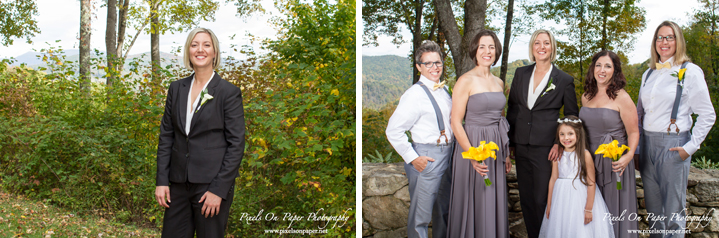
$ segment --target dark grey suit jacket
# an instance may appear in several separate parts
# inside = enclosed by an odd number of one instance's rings
[[[516,68],[514,79],[512,83],[508,100],[508,106],[507,119],[510,125],[509,134],[510,142],[510,146],[514,146],[514,144],[550,146],[554,145],[560,109],[564,106],[564,115],[578,115],[578,106],[575,91],[574,78],[554,66],[550,74],[550,78],[556,88],[539,97],[536,101],[534,107],[530,110],[527,103],[530,78],[536,64]],[[548,82],[547,85],[542,91],[544,93],[550,84]]]
[[[238,170],[243,156],[245,144],[245,124],[241,90],[236,86],[222,79],[216,72],[206,89],[214,98],[206,102],[193,116],[191,122],[185,121],[190,85],[194,74],[186,78],[172,82],[168,90],[164,113],[161,121],[157,158],[157,165],[156,186],[166,186],[170,183],[209,183],[209,191],[218,196],[225,199],[238,174]],[[191,123],[189,135],[185,131],[185,123]]]

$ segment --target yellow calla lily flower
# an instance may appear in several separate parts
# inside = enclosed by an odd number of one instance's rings
[[[496,160],[496,154],[495,150],[499,149],[496,143],[490,141],[488,144],[486,141],[481,141],[479,146],[475,147],[470,147],[468,151],[462,152],[462,157],[466,159],[470,159],[478,161],[483,161],[488,158],[491,157]]]
[[[687,69],[685,68],[681,69],[680,69],[678,73],[678,78],[679,80],[683,80],[684,79],[684,75]]]
[[[462,157],[466,159],[470,159],[482,162],[488,158],[494,158],[496,161],[496,152],[499,148],[497,144],[491,141],[488,143],[485,141],[480,141],[480,145],[476,147],[471,147],[466,151],[461,153]],[[491,180],[485,174],[484,181],[486,186],[491,186],[492,184]]]

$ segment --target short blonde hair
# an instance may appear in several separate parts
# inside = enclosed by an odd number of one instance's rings
[[[221,61],[220,54],[219,42],[215,34],[209,29],[199,27],[201,28],[196,28],[189,33],[186,42],[184,46],[184,54],[183,61],[185,68],[190,70],[194,70],[194,66],[190,60],[190,53],[189,49],[195,36],[199,33],[207,33],[211,37],[213,48],[215,55],[212,66],[213,66],[213,69],[217,69],[220,65]]]
[[[652,69],[656,69],[656,63],[658,63],[660,59],[660,56],[656,49],[658,33],[659,29],[665,26],[669,26],[673,31],[675,39],[676,45],[676,50],[674,56],[673,65],[680,65],[687,61],[691,61],[689,57],[686,53],[686,45],[682,30],[675,22],[669,21],[663,21],[656,29],[654,35],[652,39],[651,48],[651,58],[648,66]]]
[[[532,61],[536,61],[534,56],[533,53],[533,44],[539,35],[543,33],[548,35],[552,46],[552,50],[550,56],[550,62],[551,62],[555,61],[557,53],[557,46],[555,38],[552,33],[548,30],[544,29],[541,29],[534,32],[529,42],[529,60]]]

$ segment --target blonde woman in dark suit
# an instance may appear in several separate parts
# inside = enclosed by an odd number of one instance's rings
[[[507,119],[510,125],[509,133],[511,157],[516,158],[517,173],[519,187],[521,208],[529,237],[538,237],[544,212],[547,203],[548,187],[552,169],[550,160],[556,160],[559,156],[558,146],[555,142],[555,136],[560,109],[564,107],[564,116],[573,115],[578,116],[578,108],[573,77],[562,71],[551,63],[556,57],[556,41],[552,33],[547,30],[536,30],[529,43],[529,57],[535,64],[518,68],[515,73],[508,99],[508,108]]]
[[[223,79],[213,71],[220,65],[220,52],[218,39],[210,29],[198,28],[189,33],[184,49],[184,65],[195,72],[192,75],[171,83],[167,93],[165,108],[161,123],[157,159],[157,169],[155,197],[158,203],[166,208],[163,225],[162,237],[192,237],[196,234],[198,238],[207,237],[223,237],[234,192],[234,183],[243,156],[244,148],[245,125],[241,92],[239,88]]]

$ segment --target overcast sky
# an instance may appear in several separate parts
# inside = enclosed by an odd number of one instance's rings
[[[33,45],[27,44],[24,39],[15,39],[13,45],[6,47],[0,46],[0,58],[16,57],[34,49],[38,51],[43,48],[48,48],[47,42],[54,46],[61,46],[66,50],[79,48],[80,1],[75,0],[36,0],[38,11],[36,18],[41,33],[31,38]],[[276,29],[267,22],[274,16],[278,16],[280,12],[274,8],[273,0],[263,0],[262,5],[268,11],[263,15],[257,14],[243,18],[235,16],[236,8],[232,3],[228,4],[220,3],[220,7],[216,13],[214,22],[201,22],[199,26],[209,28],[218,35],[220,47],[223,52],[223,56],[232,55],[239,59],[245,59],[242,55],[229,50],[231,44],[242,46],[251,44],[246,34],[250,33],[258,37],[276,39]],[[102,1],[94,1],[95,5],[92,20],[91,47],[105,52],[105,31],[107,7],[100,8]],[[160,51],[165,52],[171,52],[175,48],[183,45],[189,31],[172,34],[168,32],[160,37]],[[142,33],[131,49],[130,54],[138,54],[150,51],[150,35]],[[128,26],[127,33],[133,35],[137,32]],[[236,33],[234,41],[229,38]],[[256,50],[259,44],[255,43]],[[126,42],[132,40],[126,38]],[[56,44],[56,40],[62,40]]]
[[[638,34],[635,44],[633,52],[628,52],[629,62],[631,64],[643,62],[650,57],[650,49],[651,39],[656,28],[663,20],[671,20],[683,26],[689,23],[689,19],[695,9],[701,7],[697,0],[693,0],[681,1],[681,5],[678,1],[666,0],[643,0],[636,5],[643,7],[646,12],[646,27],[644,31]],[[362,47],[362,55],[374,56],[391,54],[405,57],[409,54],[411,47],[411,42],[403,44],[398,47],[391,43],[391,38],[387,37],[380,37],[378,47]],[[519,59],[528,59],[528,42],[531,35],[517,37],[517,39],[511,46],[509,54],[509,62]],[[412,37],[408,30],[403,26],[405,38],[411,41]],[[503,31],[497,33],[499,38],[503,40]]]

